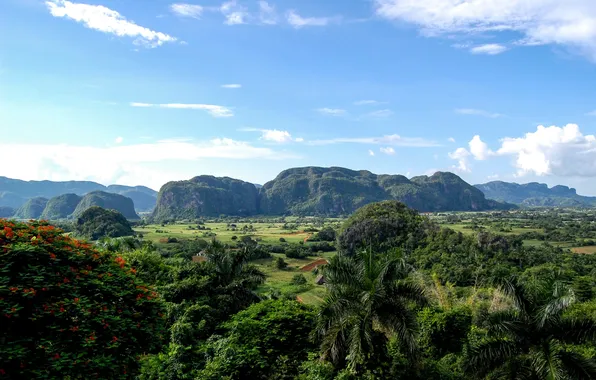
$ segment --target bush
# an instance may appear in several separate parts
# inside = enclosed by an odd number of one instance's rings
[[[275,261],[275,267],[280,270],[286,269],[288,266],[288,265],[281,257],[277,257]]]
[[[137,372],[139,355],[158,351],[163,333],[162,304],[156,293],[146,286],[136,275],[136,271],[126,265],[124,259],[107,252],[94,251],[89,244],[62,235],[62,231],[44,222],[18,223],[0,220],[0,245],[4,251],[0,260],[0,349],[0,368],[5,376],[16,379],[59,378],[129,378]]]
[[[311,252],[310,251],[310,250],[303,247],[292,247],[288,249],[287,249],[285,253],[285,254],[287,258],[304,259],[308,257]]]
[[[291,283],[298,286],[304,285],[308,282],[307,281],[306,277],[302,274],[297,274],[293,276]]]
[[[238,237],[234,235],[234,236],[231,237],[231,240],[235,241],[239,238]]]
[[[285,243],[286,241],[286,239],[282,237],[280,237],[279,240],[280,242]]]

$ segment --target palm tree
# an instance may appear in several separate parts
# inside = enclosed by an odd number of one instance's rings
[[[572,345],[596,340],[596,321],[588,319],[573,319],[563,318],[562,314],[576,300],[572,291],[560,283],[551,281],[535,284],[534,289],[522,285],[518,279],[503,281],[500,286],[501,290],[509,298],[512,307],[488,315],[486,326],[488,337],[469,349],[467,364],[467,371],[472,377],[494,379],[547,379],[551,380],[564,379],[596,379],[596,361],[584,357],[575,350],[570,349]]]
[[[404,281],[410,271],[402,259],[388,255],[378,255],[370,251],[362,251],[353,256],[336,255],[324,269],[324,274],[328,290],[326,298],[319,314],[316,332],[321,337],[323,358],[331,360],[338,368],[347,365],[352,370],[357,370],[371,358],[385,348],[385,343],[391,338],[398,338],[399,342],[408,354],[414,356],[417,350],[415,335],[416,331],[416,314],[412,307],[412,303],[421,305],[426,303],[422,289],[413,283]]]
[[[260,299],[254,290],[265,281],[266,275],[255,266],[248,263],[252,260],[252,250],[245,250],[233,251],[228,249],[226,245],[214,239],[204,251],[207,260],[206,265],[214,272],[213,283],[215,294],[219,294],[234,298],[234,306],[239,310],[248,306],[254,302],[258,302]]]

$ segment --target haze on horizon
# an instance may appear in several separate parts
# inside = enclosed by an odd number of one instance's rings
[[[482,183],[497,179],[518,183],[537,182],[575,187],[579,194],[595,195],[596,175],[596,94],[593,90],[596,64],[596,3],[590,0],[567,2],[525,0],[495,4],[491,1],[384,0],[323,3],[315,0],[227,1],[203,0],[140,3],[111,0],[4,0],[0,5],[0,33],[11,38],[0,38],[0,151],[12,159],[0,169],[0,176],[28,180],[90,180],[105,184],[144,185],[157,189],[167,181],[187,179],[203,174],[226,176],[263,184],[287,168],[303,166],[338,166],[377,173],[417,175],[450,170],[471,184]]]

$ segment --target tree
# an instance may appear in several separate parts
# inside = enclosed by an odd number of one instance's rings
[[[222,324],[223,336],[211,340],[206,351],[209,358],[205,368],[197,377],[201,379],[221,379],[224,375],[233,378],[257,379],[278,378],[293,379],[297,375],[300,364],[307,359],[309,351],[315,348],[314,344],[308,338],[315,319],[315,311],[309,307],[294,300],[267,300],[253,305],[233,316],[231,320]]]
[[[385,201],[369,204],[357,210],[343,225],[338,238],[339,250],[351,254],[363,249],[367,249],[379,252],[383,252],[397,247],[401,248],[414,249],[418,242],[424,238],[425,234],[424,228],[427,221],[414,210],[410,209],[402,203],[397,201]]]
[[[122,214],[115,210],[108,210],[97,206],[93,206],[85,210],[80,216],[75,224],[75,232],[79,235],[93,240],[97,240],[103,237],[109,237],[111,238],[134,235],[131,225],[128,221]]]
[[[489,375],[491,379],[596,379],[596,362],[584,356],[572,346],[596,339],[596,321],[583,318],[564,318],[563,314],[575,301],[574,293],[560,283],[549,281],[535,283],[532,287],[523,285],[518,279],[504,280],[499,288],[509,297],[512,307],[489,315],[486,323],[487,337],[472,345],[467,360],[467,368],[470,375],[481,379]]]
[[[161,316],[165,311],[157,294],[140,280],[122,257],[92,249],[90,244],[63,235],[62,231],[44,222],[20,223],[0,220],[0,283],[0,374],[13,378],[128,378],[136,373],[139,355],[158,350],[161,346],[164,322]]]
[[[346,366],[353,371],[358,371],[371,360],[381,360],[382,354],[388,340],[393,337],[398,338],[399,343],[406,353],[412,357],[417,353],[416,334],[416,313],[411,307],[412,303],[422,305],[426,300],[421,289],[416,285],[404,280],[410,271],[402,259],[367,251],[361,251],[353,256],[339,255],[332,258],[329,264],[324,267],[324,274],[328,289],[327,295],[318,315],[317,332],[322,340],[321,349],[324,358],[330,359],[339,368]]]

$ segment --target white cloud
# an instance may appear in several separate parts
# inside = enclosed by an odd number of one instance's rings
[[[375,156],[375,154],[373,150],[368,150],[368,154],[371,156]]]
[[[246,9],[246,8],[238,4],[236,0],[232,0],[226,2],[221,5],[219,9],[226,19],[225,24],[230,25],[236,25],[243,24],[247,23],[247,19],[249,18],[249,14]]]
[[[592,135],[584,135],[577,124],[568,124],[563,127],[552,126],[548,127],[538,126],[535,132],[526,133],[523,137],[512,138],[508,137],[502,139],[500,148],[495,151],[489,149],[479,136],[475,136],[469,143],[470,151],[462,147],[450,154],[450,158],[458,160],[464,160],[464,167],[467,163],[466,158],[471,155],[478,160],[484,160],[491,157],[513,156],[515,159],[513,164],[517,171],[518,176],[532,174],[540,176],[551,175],[566,177],[596,177],[596,137]]]
[[[237,89],[242,87],[242,85],[240,84],[225,84],[221,85],[222,88],[233,89]]]
[[[486,160],[490,156],[495,155],[488,147],[488,145],[481,140],[479,135],[475,135],[469,143],[470,152],[476,160]]]
[[[299,28],[307,26],[325,26],[329,24],[333,19],[328,17],[303,17],[298,14],[293,10],[287,11],[286,18],[288,23],[295,28]]]
[[[261,130],[262,134],[262,138],[263,140],[270,141],[278,143],[284,143],[293,141],[293,139],[291,135],[288,131],[283,131],[275,129],[271,130]]]
[[[297,138],[296,137],[294,141],[300,143],[305,141],[304,138],[300,137]]]
[[[470,50],[471,53],[476,54],[497,55],[504,52],[508,50],[509,49],[505,46],[500,44],[490,43],[492,44],[486,44],[473,47]]]
[[[133,107],[142,107],[146,108],[151,107],[156,108],[179,109],[183,109],[204,110],[208,112],[211,116],[221,118],[226,117],[230,117],[234,116],[234,115],[231,109],[224,106],[217,105],[203,104],[183,104],[179,103],[159,104],[141,103],[133,102],[129,104]]]
[[[219,138],[205,141],[181,140],[172,139],[143,144],[129,145],[117,145],[109,147],[97,147],[85,145],[17,144],[0,144],[0,150],[5,154],[21,157],[18,165],[6,165],[1,173],[9,177],[30,180],[48,179],[53,180],[91,180],[106,184],[118,183],[130,185],[142,184],[157,188],[167,181],[184,179],[196,174],[193,169],[183,171],[179,169],[188,163],[191,168],[196,167],[193,163],[204,159],[231,160],[263,159],[274,160],[297,158],[295,155],[265,147],[257,147],[245,142],[224,138]]]
[[[426,36],[452,36],[460,34],[472,35],[485,32],[493,34],[508,33],[506,36],[509,40],[512,32],[518,35],[517,45],[539,45],[554,44],[572,47],[596,60],[596,3],[592,0],[512,0],[508,1],[488,0],[375,0],[376,14],[386,19],[406,22],[418,26]]]
[[[134,43],[138,45],[149,47],[156,47],[168,42],[176,42],[176,38],[164,33],[155,31],[145,27],[140,26],[129,20],[116,11],[100,5],[94,5],[75,3],[64,0],[50,0],[45,3],[53,17],[68,18],[83,24],[88,28],[121,37],[128,37],[135,38]]]
[[[379,118],[385,118],[390,116],[393,115],[393,111],[392,111],[388,109],[381,109],[383,110],[378,110],[368,113],[367,116]]]
[[[491,118],[498,118],[503,116],[502,114],[489,112],[484,110],[469,108],[462,108],[454,110],[456,113],[464,115],[473,115],[486,117]]]
[[[494,174],[492,175],[488,175],[487,178],[489,180],[495,180],[499,178],[500,176],[498,174]]]
[[[194,19],[199,19],[202,14],[204,10],[203,6],[183,3],[177,3],[170,6],[170,10],[178,16],[196,18]]]
[[[123,137],[120,137],[120,136],[116,138],[115,141],[116,144],[121,144],[123,141]]]
[[[453,159],[458,161],[458,166],[453,168],[455,169],[462,172],[471,172],[468,161],[468,157],[470,156],[470,153],[467,149],[463,148],[459,148],[455,150],[455,151],[448,154],[449,158]]]
[[[367,105],[375,105],[386,104],[386,102],[382,102],[375,100],[361,100],[360,101],[356,101],[355,100],[354,105],[360,106]]]
[[[278,23],[278,18],[274,7],[266,1],[262,0],[259,3],[259,19],[261,23],[269,25],[274,25]]]
[[[457,141],[452,137],[450,137],[446,140],[448,140],[448,142],[454,143]]]
[[[518,170],[518,175],[532,173],[540,176],[545,175],[591,177],[596,176],[596,137],[592,135],[583,135],[577,124],[568,124],[563,127],[552,126],[548,127],[538,126],[535,132],[526,133],[524,137],[516,138],[504,138],[500,147],[495,154],[502,155],[511,155],[515,157],[515,165]]]
[[[417,138],[403,137],[396,134],[391,135],[387,135],[379,137],[366,137],[348,138],[344,137],[322,140],[313,140],[308,143],[311,145],[326,145],[346,143],[369,144],[373,144],[393,146],[420,147],[436,147],[441,145],[434,141],[423,139],[425,138]]]
[[[380,147],[380,152],[389,155],[394,155],[395,153],[395,151],[393,147]]]
[[[321,108],[317,109],[318,112],[322,114],[334,116],[338,116],[345,115],[346,113],[345,109],[329,108],[324,107],[326,108]]]

